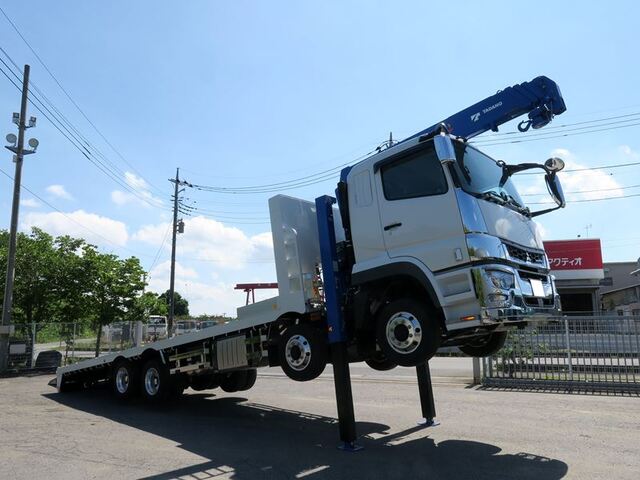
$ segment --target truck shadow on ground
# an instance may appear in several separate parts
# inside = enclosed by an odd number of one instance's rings
[[[155,480],[180,478],[207,479],[213,478],[250,479],[266,478],[353,479],[411,479],[418,478],[441,479],[561,479],[569,469],[564,462],[527,453],[503,454],[498,446],[471,441],[449,440],[438,443],[428,437],[430,430],[417,427],[393,433],[387,425],[358,421],[359,444],[365,449],[354,454],[337,450],[337,419],[298,411],[287,410],[269,405],[253,403],[244,398],[206,394],[188,394],[175,404],[152,408],[141,403],[119,404],[101,388],[67,394],[51,393],[44,396],[64,405],[169,439],[180,444],[181,448],[210,460],[205,462],[146,477]]]

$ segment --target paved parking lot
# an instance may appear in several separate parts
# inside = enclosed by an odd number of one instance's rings
[[[333,387],[330,375],[309,383],[295,383],[268,369],[251,391],[229,395],[217,390],[197,393],[190,391],[176,404],[152,408],[137,402],[119,405],[102,389],[58,395],[47,383],[52,376],[41,376],[0,379],[0,478],[96,479],[117,478],[259,479],[263,478],[402,479],[543,479],[578,478],[637,479],[640,468],[640,398],[491,391],[467,387],[464,383],[436,380],[435,390],[440,426],[429,429],[416,428],[419,409],[416,385],[410,370],[395,370],[387,374],[359,374],[355,367],[353,385],[360,442],[366,449],[356,453],[338,452]]]

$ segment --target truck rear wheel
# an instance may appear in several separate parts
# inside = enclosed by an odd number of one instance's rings
[[[242,386],[239,390],[240,391],[246,391],[250,389],[254,386],[257,379],[257,371],[256,369],[252,369],[250,370],[246,370],[245,380],[243,385]]]
[[[230,393],[249,390],[256,383],[257,373],[256,369],[251,369],[249,370],[235,371],[225,375],[220,382],[220,387],[224,392]]]
[[[279,338],[278,349],[279,363],[285,374],[294,381],[308,381],[317,378],[325,369],[328,357],[328,349],[326,336],[319,330],[304,324],[289,326]]]
[[[138,370],[135,364],[130,361],[125,359],[121,359],[116,362],[113,368],[111,378],[111,383],[112,389],[116,397],[120,400],[126,400],[133,397],[139,392],[138,375]]]
[[[399,366],[385,357],[383,353],[378,351],[371,357],[364,362],[371,368],[377,371],[388,371],[393,369]]]
[[[219,380],[217,375],[202,375],[191,377],[190,386],[194,391],[200,391],[212,389],[219,387]]]
[[[436,316],[425,304],[409,298],[405,298],[392,301],[381,309],[377,316],[376,335],[378,344],[388,360],[401,366],[416,366],[427,361],[435,355],[440,343],[440,328]]]
[[[493,332],[493,333],[480,337],[479,338],[459,347],[462,352],[469,356],[476,357],[484,357],[492,355],[499,351],[503,347],[507,337],[507,332]]]
[[[162,364],[160,360],[154,358],[147,361],[143,366],[140,377],[141,383],[141,391],[144,399],[152,403],[160,402],[167,399],[173,392],[168,369]]]

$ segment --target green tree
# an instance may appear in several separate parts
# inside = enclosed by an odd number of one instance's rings
[[[174,312],[175,316],[180,317],[185,317],[189,316],[189,304],[187,299],[183,298],[176,290],[174,293],[175,304],[174,307]],[[164,302],[168,310],[170,307],[170,291],[168,290],[157,297]]]
[[[112,254],[102,254],[91,248],[84,251],[90,273],[89,287],[90,307],[93,325],[96,335],[96,357],[100,352],[100,344],[102,327],[117,321],[133,320],[132,314],[136,312],[135,306],[136,298],[145,286],[142,277],[144,272],[137,258],[133,257],[122,260]]]
[[[161,299],[160,300],[159,295],[153,292],[146,292],[137,298],[135,304],[135,308],[139,316],[146,320],[147,320],[150,315],[162,315],[166,316],[168,312],[167,304]]]

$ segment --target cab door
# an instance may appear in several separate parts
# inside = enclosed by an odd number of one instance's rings
[[[453,186],[450,176],[439,160],[432,141],[385,161],[375,169],[376,185],[383,240],[388,254],[391,258],[405,256],[413,257],[421,261],[432,271],[438,271],[468,261],[462,223]]]

